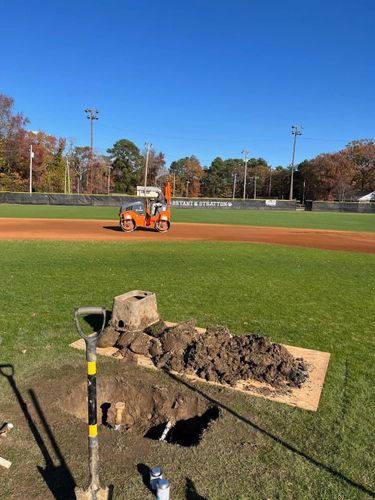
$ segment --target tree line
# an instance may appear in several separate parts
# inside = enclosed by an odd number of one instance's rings
[[[147,184],[163,186],[167,181],[171,182],[174,196],[229,198],[233,197],[240,198],[245,194],[246,198],[288,198],[291,178],[291,168],[282,166],[271,167],[264,158],[248,158],[245,184],[245,167],[243,158],[222,159],[219,155],[207,166],[202,165],[195,155],[175,160],[167,168],[164,153],[151,149],[147,152],[128,139],[120,139],[103,155],[96,154],[87,146],[76,146],[74,141],[48,134],[42,131],[34,132],[26,129],[30,121],[22,114],[14,112],[14,99],[0,93],[0,191],[28,191],[29,184],[30,146],[33,152],[33,191],[41,192],[72,193],[120,193],[135,194],[137,185],[144,185],[145,162],[148,162]],[[294,173],[294,198],[301,200],[337,200],[352,199],[359,193],[364,194],[375,190],[375,144],[371,138],[351,142],[338,152],[321,154],[310,160],[305,160],[298,164]]]

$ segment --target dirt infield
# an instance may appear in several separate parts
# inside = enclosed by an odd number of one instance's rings
[[[123,233],[115,221],[91,220],[0,218],[0,239],[37,240],[82,240],[125,241],[147,240],[151,241],[178,240],[186,240],[248,242],[278,244],[292,246],[358,252],[375,253],[375,233],[291,228],[281,228],[212,224],[174,223],[170,231],[164,234],[160,234],[149,230],[138,230],[132,233]]]

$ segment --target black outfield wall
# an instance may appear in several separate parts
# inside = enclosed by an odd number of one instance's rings
[[[313,201],[311,211],[322,211],[326,212],[331,211],[335,212],[358,213],[375,213],[375,202],[327,202]]]
[[[82,206],[114,206],[116,207],[142,199],[136,196],[122,195],[72,195],[56,194],[34,193],[30,195],[29,193],[22,193],[0,192],[0,203],[15,204],[53,205]],[[172,208],[191,209],[197,208],[216,209],[237,209],[260,210],[295,210],[298,205],[295,201],[268,199],[270,200],[258,199],[240,200],[192,198],[173,198],[172,203]],[[360,213],[375,213],[375,202],[368,202],[364,203],[354,202],[326,202],[308,201],[306,204],[306,209],[314,211],[324,211]]]
[[[122,195],[75,195],[32,193],[18,193],[2,192],[0,195],[0,203],[15,204],[57,205],[84,206],[120,206],[142,199],[141,197]],[[262,210],[295,210],[297,204],[293,201],[279,200],[227,200],[223,199],[183,198],[174,198],[172,201],[172,208],[192,209],[196,208],[219,209],[239,209]]]

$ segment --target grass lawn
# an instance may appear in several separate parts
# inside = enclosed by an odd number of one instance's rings
[[[234,224],[245,225],[277,227],[287,227],[357,231],[375,232],[375,214],[361,214],[321,212],[271,211],[196,209],[172,209],[172,221],[177,222],[210,223]],[[23,217],[89,219],[118,219],[118,207],[59,206],[23,205],[8,205],[0,204],[0,217]]]
[[[50,383],[49,397],[58,399],[59,394],[51,394],[55,379],[84,376],[84,354],[67,347],[77,336],[72,320],[72,307],[83,305],[104,305],[110,310],[113,296],[132,289],[155,290],[162,318],[175,321],[196,317],[199,325],[222,324],[239,333],[254,332],[269,336],[275,341],[332,352],[319,410],[314,413],[200,384],[199,389],[225,406],[222,418],[206,434],[197,448],[183,448],[156,442],[145,452],[142,446],[134,450],[131,434],[118,437],[105,428],[100,434],[110,433],[114,449],[101,448],[101,454],[110,458],[101,465],[102,484],[115,483],[115,498],[140,499],[153,498],[144,486],[136,466],[140,462],[150,465],[162,464],[173,488],[172,498],[242,499],[287,498],[303,499],[370,498],[375,490],[374,408],[374,350],[375,286],[371,277],[375,268],[375,255],[235,243],[137,242],[133,243],[2,241],[0,245],[1,257],[0,363],[14,365],[17,386],[25,399],[31,387],[38,395],[52,432],[71,472],[81,487],[87,479],[85,426],[71,417],[62,422],[57,406],[45,407],[43,396]],[[50,498],[51,493],[37,467],[45,468],[45,461],[6,379],[0,376],[0,421],[12,421],[16,428],[0,443],[0,455],[14,462],[11,468],[0,472],[0,490],[4,498]],[[99,375],[119,366],[119,361],[99,358]],[[116,460],[121,458],[130,460],[131,467],[116,468]],[[155,373],[155,383],[166,384],[167,375]],[[133,377],[142,378],[142,370],[132,369]],[[41,420],[35,417],[34,421],[42,430]]]

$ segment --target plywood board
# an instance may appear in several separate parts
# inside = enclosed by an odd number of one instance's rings
[[[0,458],[0,466],[5,467],[7,469],[9,469],[12,464],[11,463],[11,462],[1,457]]]
[[[301,408],[306,410],[317,411],[322,391],[330,357],[330,353],[286,345],[283,346],[294,356],[303,358],[308,365],[309,377],[306,383],[300,388],[285,388],[285,390],[276,389],[268,384],[250,380],[241,380],[235,386],[231,386],[215,382],[208,382],[203,379],[193,375],[183,375],[184,377],[193,381],[203,382],[208,384],[226,388],[259,397]],[[149,358],[139,355],[135,355],[137,365],[151,369],[158,370]],[[97,348],[97,354],[112,357],[116,357],[117,349],[113,347]],[[85,350],[85,343],[83,339],[80,339],[69,345],[75,349]],[[197,332],[203,334],[206,330],[198,327]],[[180,373],[172,372],[176,376],[183,376]],[[176,323],[165,323],[169,326],[173,326]],[[116,358],[121,360],[121,355]]]

